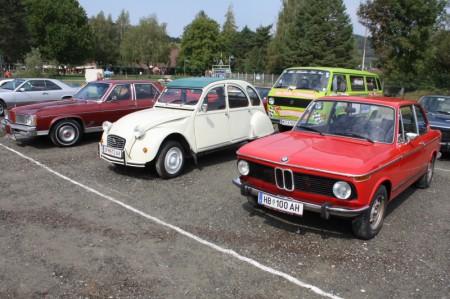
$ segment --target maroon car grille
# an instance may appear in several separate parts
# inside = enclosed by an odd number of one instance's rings
[[[329,178],[294,172],[292,172],[288,169],[276,168],[260,164],[249,162],[250,171],[248,176],[255,178],[274,185],[281,189],[288,190],[297,190],[303,192],[323,195],[325,196],[334,197],[333,191],[333,186],[337,181],[337,180]],[[351,198],[352,199],[356,198],[356,191],[352,183],[350,183],[353,190]]]
[[[124,138],[114,135],[108,135],[107,140],[107,146],[113,148],[117,149],[122,150],[124,149],[126,140]]]

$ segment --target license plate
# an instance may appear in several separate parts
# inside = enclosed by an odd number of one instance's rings
[[[103,146],[103,154],[104,154],[118,158],[122,158],[122,155],[123,151],[121,150],[115,149],[107,146]]]
[[[261,192],[259,192],[258,197],[258,204],[274,209],[280,211],[291,214],[293,214],[301,216],[303,215],[303,204],[298,202],[284,199],[280,198]]]
[[[293,120],[289,120],[281,119],[280,122],[281,125],[290,126],[292,127],[295,126],[295,125],[297,121]]]

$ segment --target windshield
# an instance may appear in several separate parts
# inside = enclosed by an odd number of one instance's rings
[[[434,113],[438,113],[450,115],[450,97],[424,97],[421,102],[426,111]]]
[[[13,80],[8,82],[1,86],[2,89],[13,90],[14,90],[24,82],[26,80],[19,79],[15,79]]]
[[[296,126],[295,130],[306,131],[313,131],[322,134],[338,135],[366,140],[370,142],[392,143],[394,139],[395,117],[395,113],[393,108],[371,104],[340,101],[316,101],[309,106]]]
[[[330,75],[328,71],[312,70],[286,70],[280,77],[273,87],[278,88],[284,88],[303,89],[321,91],[326,91]]]
[[[109,88],[109,84],[103,83],[88,83],[88,84],[78,91],[73,97],[77,99],[86,100],[98,100],[102,98],[108,89]]]
[[[202,93],[201,89],[174,88],[166,88],[159,98],[157,103],[168,104],[173,104],[183,106],[181,105],[194,106],[198,103]]]

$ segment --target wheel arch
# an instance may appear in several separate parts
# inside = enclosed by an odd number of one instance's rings
[[[274,131],[272,123],[270,119],[266,114],[261,111],[257,110],[251,117],[250,122],[250,126],[249,139],[259,138],[265,136],[272,134]]]
[[[62,116],[60,117],[55,118],[50,122],[49,132],[51,132],[55,125],[60,122],[64,120],[73,120],[77,122],[80,126],[82,132],[86,131],[85,130],[85,128],[83,120],[82,121],[81,117],[75,116]]]
[[[386,189],[388,197],[388,201],[390,201],[392,197],[392,181],[388,178],[385,177],[380,179],[373,189],[371,193],[370,199],[371,201],[373,197],[377,191],[381,186],[384,186]]]
[[[179,142],[183,147],[187,155],[190,155],[191,151],[191,146],[185,137],[185,136],[179,133],[171,133],[164,137],[159,147],[160,148],[166,142],[170,140],[173,140]]]

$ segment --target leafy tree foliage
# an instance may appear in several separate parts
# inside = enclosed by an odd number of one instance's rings
[[[260,73],[265,71],[268,51],[268,47],[271,40],[271,31],[272,25],[267,26],[262,26],[257,29],[253,36],[250,40],[251,47],[247,53],[246,53],[244,65],[244,71],[252,73],[253,72]]]
[[[148,67],[153,66],[160,62],[167,62],[169,54],[170,48],[169,38],[166,32],[166,23],[159,24],[157,19],[154,15],[150,17],[141,19],[138,25],[132,27],[126,31],[120,49],[124,61],[130,64],[135,63],[144,64]]]
[[[92,56],[95,61],[101,65],[113,64],[117,63],[119,58],[120,36],[120,27],[113,22],[111,15],[105,16],[102,10],[97,16],[90,18],[89,23],[93,36],[93,43]]]
[[[32,46],[38,46],[44,58],[48,59],[53,58],[62,63],[74,64],[82,62],[90,56],[91,35],[85,10],[79,4],[77,0],[60,0],[56,1],[48,0],[23,0],[27,11],[27,18],[28,29],[31,35],[31,42]]]
[[[14,0],[0,0],[0,55],[3,55],[6,62],[12,63],[20,59],[29,48],[28,37],[28,32],[25,20],[26,13],[22,1]]]
[[[442,13],[444,6],[444,1],[438,0],[410,0],[406,1],[398,0],[369,0],[368,2],[360,6],[358,13],[361,23],[367,27],[371,34],[371,39],[375,50],[379,58],[385,74],[391,83],[398,84],[404,87],[409,87],[416,86],[426,69],[425,62],[430,49],[430,41],[433,30],[435,30],[437,21]]]
[[[191,73],[199,75],[203,74],[206,70],[210,69],[212,64],[216,61],[219,56],[220,47],[219,40],[219,34],[220,32],[218,23],[207,16],[204,11],[201,11],[189,25],[185,27],[182,37],[180,55],[178,60],[179,66],[183,68],[185,67]]]
[[[245,72],[247,61],[246,63],[248,53],[250,52],[253,47],[256,33],[249,28],[248,26],[244,26],[242,30],[236,34],[234,46],[233,54],[235,58],[235,70],[241,72]]]
[[[237,27],[233,10],[231,5],[230,5],[225,16],[225,21],[223,25],[222,31],[220,35],[220,40],[222,48],[223,53],[227,58],[230,56],[235,55],[235,49],[237,34]]]
[[[116,21],[116,24],[118,28],[119,37],[118,38],[120,43],[122,41],[124,37],[126,32],[131,28],[129,12],[122,9]]]

